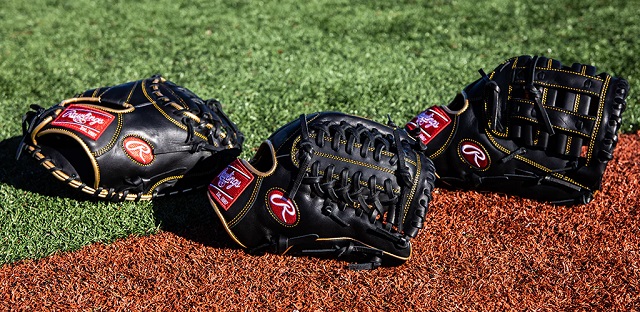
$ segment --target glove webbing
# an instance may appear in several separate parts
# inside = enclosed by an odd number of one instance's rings
[[[211,100],[204,102],[197,98],[192,98],[191,102],[195,105],[195,109],[184,108],[178,109],[180,107],[158,92],[159,99],[164,101],[163,106],[172,106],[177,109],[172,113],[181,117],[181,121],[187,128],[187,135],[185,143],[194,143],[191,152],[195,153],[204,150],[216,151],[220,148],[210,143],[215,142],[213,138],[221,138],[220,142],[223,146],[232,145],[231,138],[227,133],[222,120],[214,118],[214,116],[220,116],[225,118],[227,122],[237,134],[237,129],[234,125],[221,110],[219,101]],[[194,142],[195,132],[196,128],[202,129],[205,128],[209,129],[208,135],[209,143],[199,142]],[[157,79],[152,82],[156,84],[161,81]],[[104,103],[109,100],[103,100]]]
[[[389,207],[383,227],[376,226],[372,234],[392,242],[400,248],[406,248],[409,243],[403,232],[402,215],[407,199],[406,189],[411,187],[412,183],[409,170],[405,163],[399,129],[395,127],[392,137],[385,137],[380,133],[360,125],[354,127],[344,122],[338,125],[316,124],[309,126],[305,115],[300,115],[301,137],[299,144],[299,158],[301,162],[298,173],[288,194],[288,198],[294,198],[302,184],[310,185],[312,192],[325,199],[321,212],[345,228],[351,225],[336,214],[337,210],[345,210],[348,203],[358,203],[360,207],[355,210],[357,216],[367,215],[370,223],[375,223],[380,215],[385,215],[385,207]],[[373,160],[380,161],[383,150],[395,149],[399,151],[390,158],[390,165],[398,165],[397,173],[399,183],[404,186],[399,196],[394,192],[391,179],[387,179],[382,183],[387,200],[380,200],[381,191],[376,188],[378,184],[376,176],[371,176],[366,182],[362,180],[362,172],[358,171],[351,174],[347,168],[338,173],[338,179],[334,179],[334,167],[331,165],[324,169],[324,175],[320,171],[320,162],[314,162],[315,146],[323,147],[326,143],[326,137],[331,137],[331,148],[338,151],[341,145],[342,140],[346,141],[345,151],[353,155],[356,143],[360,144],[360,156],[365,158],[373,147]],[[348,246],[336,246],[332,249],[304,249],[298,252],[305,254],[328,254],[340,257],[358,253],[367,257],[365,263],[351,264],[349,268],[359,270],[377,268],[381,263],[382,250],[356,245],[350,242]],[[267,243],[250,250],[250,254],[271,249],[281,254],[294,245],[316,240],[319,236],[313,234],[293,238],[279,237],[272,239]],[[309,127],[316,135],[314,141],[310,134]],[[421,226],[421,222],[413,222],[413,226]]]
[[[539,57],[540,56],[534,56],[532,62],[530,75],[528,75],[525,87],[528,92],[534,96],[533,100],[538,113],[537,115],[539,120],[543,124],[546,131],[550,135],[555,134],[550,119],[541,99],[543,94],[535,87],[533,83],[535,79],[536,71],[536,67]]]
[[[555,134],[551,121],[547,111],[542,102],[542,93],[534,84],[536,73],[536,67],[539,57],[540,56],[534,56],[530,70],[525,79],[525,85],[524,87],[531,100],[534,102],[538,120],[542,123],[546,132],[550,135]],[[499,125],[500,101],[499,95],[500,91],[496,83],[492,81],[482,69],[477,72],[479,72],[485,84],[484,96],[490,110],[488,118],[489,128],[493,130],[502,130]]]
[[[57,105],[47,109],[36,104],[31,104],[30,108],[35,111],[29,111],[23,116],[22,121],[22,126],[23,136],[19,144],[17,149],[15,157],[17,161],[21,156],[22,152],[25,148],[25,141],[28,135],[33,132],[34,128],[40,123],[40,121],[49,116],[53,116],[55,111],[63,108]]]
[[[302,134],[300,144],[300,157],[302,161],[298,175],[294,183],[291,194],[295,194],[301,183],[310,184],[312,190],[325,199],[323,213],[331,217],[334,205],[343,210],[347,204],[333,205],[338,202],[345,203],[360,203],[360,208],[355,211],[359,215],[365,213],[369,216],[368,220],[372,223],[376,222],[377,216],[384,213],[383,207],[389,207],[386,218],[385,230],[390,232],[395,225],[397,232],[402,232],[402,222],[403,208],[407,201],[406,188],[401,188],[400,197],[393,190],[391,180],[382,181],[388,200],[383,201],[379,199],[380,191],[376,189],[377,181],[376,176],[371,176],[367,182],[368,188],[363,186],[362,173],[358,171],[351,175],[348,169],[344,169],[338,174],[339,180],[334,179],[333,165],[325,168],[324,177],[320,173],[319,162],[315,162],[310,166],[314,157],[313,146],[323,147],[326,142],[324,137],[332,137],[331,146],[335,151],[339,150],[342,139],[347,142],[345,149],[347,153],[353,154],[355,143],[360,143],[360,155],[365,158],[371,147],[375,146],[373,156],[374,160],[379,161],[383,150],[390,150],[394,148],[398,151],[402,149],[398,131],[394,132],[394,138],[388,138],[377,132],[370,131],[364,127],[354,127],[344,122],[339,125],[312,124],[311,128],[316,134],[315,143],[310,137],[306,119],[303,114],[301,118]],[[410,187],[412,183],[409,172],[400,153],[396,153],[390,160],[391,165],[398,165],[397,173],[402,179],[398,179],[401,185]],[[389,233],[392,240],[400,244],[407,243],[402,239],[398,238],[394,233]],[[338,222],[344,225],[347,222]],[[374,209],[369,209],[370,204]],[[364,136],[363,142],[359,142]],[[331,219],[337,219],[336,215]],[[312,172],[307,172],[310,168]]]

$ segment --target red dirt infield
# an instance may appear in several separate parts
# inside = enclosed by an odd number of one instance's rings
[[[570,207],[554,206],[505,195],[436,189],[423,230],[415,240],[412,258],[403,266],[366,271],[348,271],[342,261],[274,255],[252,256],[237,248],[220,232],[204,242],[168,231],[146,237],[132,237],[109,244],[93,244],[75,252],[59,253],[40,260],[27,260],[0,267],[0,310],[257,310],[310,311],[441,310],[545,310],[617,310],[634,311],[640,309],[640,190],[640,133],[621,135],[617,150],[605,174],[602,190],[591,204]]]

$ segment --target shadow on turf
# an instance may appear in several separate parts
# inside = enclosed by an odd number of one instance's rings
[[[239,249],[238,245],[234,243],[227,233],[219,219],[210,205],[204,189],[191,192],[155,200],[153,202],[153,210],[156,223],[162,230],[170,232],[189,240],[200,243],[207,246],[218,248]]]
[[[220,248],[238,248],[228,235],[210,205],[204,189],[168,197],[164,197],[153,200],[153,212],[156,224],[161,229],[175,234],[181,237],[209,246]],[[31,157],[25,153],[17,160],[15,159],[17,147],[21,140],[21,135],[0,141],[0,164],[0,182],[11,186],[17,189],[46,196],[67,198],[80,201],[99,201],[98,199],[72,189],[52,176]]]
[[[16,160],[16,151],[23,136],[16,136],[0,141],[0,162],[2,165],[0,169],[0,183],[5,183],[18,189],[47,196],[69,198],[79,200],[91,200],[89,196],[72,190],[62,183],[57,180],[42,167],[26,152],[21,155],[20,159]]]

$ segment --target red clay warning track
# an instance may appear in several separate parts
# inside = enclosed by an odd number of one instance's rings
[[[558,207],[504,195],[436,190],[426,222],[426,227],[415,240],[413,257],[403,266],[369,271],[349,271],[341,261],[271,255],[251,256],[229,244],[205,244],[165,231],[149,237],[131,237],[109,245],[95,244],[75,252],[57,254],[44,259],[24,261],[0,267],[0,310],[39,310],[81,309],[86,310],[194,310],[283,310],[287,311],[454,310],[640,310],[640,196],[640,133],[620,135],[618,147],[605,175],[603,189],[590,204],[572,207]]]

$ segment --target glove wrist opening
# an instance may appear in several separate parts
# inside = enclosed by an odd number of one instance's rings
[[[277,161],[274,148],[272,144],[269,140],[265,140],[260,146],[257,151],[255,155],[250,162],[246,163],[247,169],[251,171],[255,174],[261,176],[267,176],[273,173],[277,166]]]
[[[469,105],[469,101],[466,92],[462,91],[453,99],[453,100],[450,104],[446,106],[442,106],[443,109],[448,113],[454,115],[459,115],[463,113],[468,109]]]

